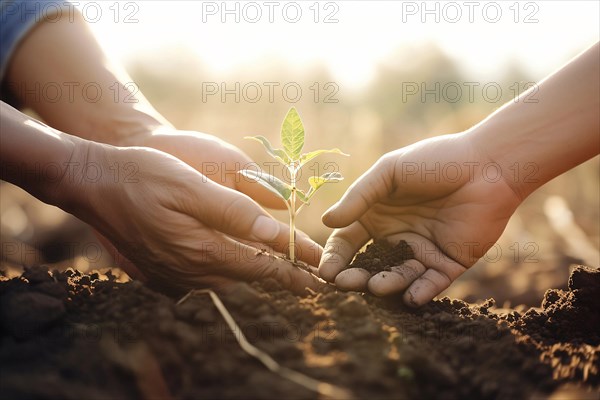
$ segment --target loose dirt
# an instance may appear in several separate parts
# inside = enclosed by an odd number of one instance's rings
[[[349,390],[355,398],[523,399],[528,398],[598,398],[600,383],[600,273],[595,269],[577,266],[571,275],[568,290],[548,290],[542,306],[523,312],[495,308],[493,299],[477,305],[442,297],[417,310],[406,309],[398,298],[381,299],[360,293],[331,290],[299,297],[282,288],[274,281],[236,285],[220,297],[249,341],[283,365],[311,377]],[[86,274],[77,271],[53,272],[38,266],[13,279],[0,280],[0,397],[14,399],[37,398],[91,399],[172,398],[293,399],[320,398],[317,394],[273,373],[241,349],[232,333],[207,295],[193,296],[181,304],[135,281],[122,283],[109,271]]]
[[[399,266],[405,261],[414,257],[412,250],[406,241],[402,240],[395,246],[384,240],[378,240],[368,245],[364,252],[357,254],[348,268],[361,268],[370,272],[371,276],[383,271],[390,271],[392,266]]]

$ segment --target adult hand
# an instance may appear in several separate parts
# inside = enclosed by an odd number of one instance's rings
[[[343,198],[324,215],[324,222],[331,227],[338,227],[329,240],[318,271],[324,279],[356,288],[366,287],[378,296],[406,290],[403,298],[408,304],[417,306],[425,303],[443,290],[487,251],[498,239],[512,214],[521,201],[546,182],[598,154],[600,148],[598,116],[599,94],[599,46],[598,42],[563,67],[524,93],[519,98],[507,103],[466,133],[425,140],[385,155],[347,191]],[[378,274],[369,279],[368,274],[342,271],[357,250],[371,237],[398,241],[404,238],[411,246],[416,258],[392,269],[392,273]],[[525,100],[535,94],[536,102]],[[520,168],[529,169],[524,175]]]
[[[116,249],[139,269],[151,284],[167,289],[186,289],[205,286],[219,287],[235,280],[258,280],[271,277],[296,292],[303,292],[305,287],[317,288],[321,284],[315,277],[283,260],[267,254],[250,244],[264,243],[278,251],[284,251],[288,240],[288,226],[274,219],[249,197],[211,180],[180,160],[163,152],[143,147],[121,148],[84,141],[77,146],[71,159],[71,165],[93,166],[101,171],[92,175],[101,178],[90,180],[90,173],[67,173],[59,191],[77,190],[77,202],[66,205],[67,209],[97,229]],[[302,250],[300,259],[312,265],[317,265],[321,252],[321,247],[304,235],[298,235],[298,245]]]
[[[168,126],[151,127],[144,131],[124,140],[123,145],[150,147],[167,153],[181,160],[211,180],[224,186],[246,194],[259,203],[264,206],[277,209],[285,208],[285,204],[274,194],[255,182],[245,178],[236,171],[249,167],[256,168],[256,164],[245,154],[241,150],[219,138],[208,134],[192,131],[177,130]],[[111,253],[117,265],[128,273],[132,278],[145,280],[144,274],[112,245],[103,235],[96,231],[96,235],[105,248]],[[312,265],[317,265],[319,259],[311,259]],[[298,235],[307,236],[302,232],[298,232]],[[265,243],[259,245],[265,248]]]
[[[379,296],[405,291],[404,300],[409,305],[418,306],[427,302],[446,288],[468,268],[474,264],[498,240],[510,217],[521,201],[509,183],[508,172],[474,145],[468,133],[432,138],[386,154],[350,187],[341,200],[324,213],[323,220],[326,225],[337,228],[328,240],[319,268],[319,275],[327,281],[334,282],[342,288],[367,289]],[[395,243],[405,239],[414,251],[414,259],[393,267],[391,271],[372,276],[345,268],[359,249],[371,238],[384,238]]]

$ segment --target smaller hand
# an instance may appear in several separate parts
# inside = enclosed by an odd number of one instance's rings
[[[496,242],[521,200],[502,177],[489,177],[484,167],[493,161],[471,143],[467,134],[444,136],[422,141],[385,155],[347,190],[342,199],[324,214],[323,220],[326,225],[337,228],[328,240],[319,267],[319,275],[327,281],[334,282],[341,288],[369,290],[376,295],[383,296],[404,291],[404,301],[411,306],[422,305],[444,290],[468,268],[474,264]],[[415,255],[414,259],[393,267],[391,273],[380,273],[371,277],[368,273],[352,269],[344,270],[358,250],[371,238],[385,238],[394,244],[403,239],[410,245]]]

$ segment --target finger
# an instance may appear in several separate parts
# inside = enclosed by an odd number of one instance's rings
[[[441,251],[439,247],[431,241],[415,233],[400,233],[388,237],[388,240],[397,243],[401,240],[406,241],[413,253],[413,258],[417,260],[427,268],[436,270],[442,274],[447,276],[451,282],[460,276],[467,269],[465,267]]]
[[[400,266],[394,266],[390,268],[390,271],[383,271],[373,276],[368,282],[368,288],[370,292],[377,296],[385,296],[403,291],[414,281],[419,277],[427,270],[425,266],[417,260],[412,259],[406,261]]]
[[[297,256],[299,260],[303,261],[311,266],[317,267],[323,255],[324,250],[323,247],[309,237],[305,232],[296,229],[296,244]]]
[[[246,240],[262,242],[283,253],[287,253],[289,246],[289,225],[276,220],[265,211],[254,201],[244,194],[217,184],[211,181],[207,180],[203,183],[206,190],[202,197],[197,200],[199,204],[204,206],[191,208],[192,214],[202,222],[206,223],[214,229],[231,236]],[[321,247],[303,232],[296,230],[296,242],[298,250],[298,259],[314,266],[318,265],[323,251]]]
[[[313,240],[304,232],[300,230],[296,230],[296,253],[297,261],[304,261],[314,272],[317,276],[317,267],[322,256],[323,252],[323,247]],[[287,256],[289,252],[289,226],[282,223],[282,229],[286,234],[284,243],[278,242],[262,242],[250,241],[239,238],[235,238],[244,243],[260,249],[264,249],[271,252],[275,251],[283,256]]]
[[[236,181],[235,185],[235,189],[245,194],[265,207],[275,209],[285,209],[286,207],[284,200],[257,182],[249,179],[238,173],[239,176]]]
[[[363,292],[367,290],[367,284],[371,275],[367,270],[360,268],[349,268],[339,273],[335,278],[335,284],[339,289],[349,291],[359,291]]]
[[[323,215],[322,219],[324,224],[330,227],[338,228],[346,226],[357,220],[373,205],[390,194],[393,188],[392,178],[393,174],[392,167],[387,159],[382,158],[352,184],[339,201],[326,211]]]
[[[335,230],[327,241],[323,255],[319,264],[319,276],[326,281],[333,282],[338,274],[349,264],[356,253],[370,238],[369,234],[363,226],[359,222],[355,222],[347,227]]]
[[[250,281],[263,280],[268,278],[272,278],[278,281],[283,287],[292,291],[298,294],[307,294],[306,287],[316,291],[322,290],[326,285],[322,280],[306,271],[295,266],[286,260],[271,254],[266,253],[255,248],[234,240],[230,238],[224,237],[225,245],[225,249],[231,249],[222,254],[221,261],[222,259],[221,271],[227,276],[239,280]],[[236,249],[235,253],[230,250]]]
[[[253,200],[246,195],[218,184],[206,178],[202,174],[197,174],[196,179],[185,187],[194,191],[190,197],[188,192],[183,192],[184,199],[174,197],[171,206],[174,210],[184,212],[216,230],[226,234],[246,240],[270,243],[285,243],[287,234],[286,225],[274,219]]]
[[[282,200],[267,189],[244,178],[239,174],[235,174],[236,170],[247,168],[258,169],[258,165],[252,161],[250,157],[237,147],[214,136],[199,132],[163,129],[151,136],[145,144],[149,146],[173,155],[179,158],[212,180],[227,187],[234,188],[239,191],[246,194],[262,205],[269,208],[282,209],[286,207]],[[193,155],[192,149],[201,144],[210,153],[223,160],[219,162],[206,162],[200,158],[189,157],[190,151]]]
[[[405,293],[403,299],[406,304],[413,307],[418,307],[427,303],[444,290],[452,283],[452,280],[445,274],[433,269],[428,269],[424,274],[413,282]]]
[[[274,209],[285,209],[287,204],[278,196],[254,180],[249,179],[240,174],[235,175],[234,185],[235,189],[245,194],[263,206]],[[251,169],[254,171],[260,171],[260,168],[257,163],[253,162],[251,158],[238,148],[228,143],[224,143],[230,150],[231,154],[230,157],[236,161],[234,165],[239,165],[243,169]]]
[[[444,290],[466,270],[466,268],[442,252],[437,245],[422,236],[412,233],[399,233],[401,234],[391,235],[389,239],[394,241],[405,240],[411,248],[415,258],[428,269],[410,285],[404,296],[405,302],[409,305],[415,307],[422,305],[429,301]]]

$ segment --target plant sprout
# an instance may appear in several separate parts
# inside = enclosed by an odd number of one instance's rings
[[[264,136],[245,137],[248,139],[253,139],[262,143],[268,154],[284,165],[289,172],[290,179],[289,184],[267,173],[248,169],[239,171],[242,175],[259,183],[284,200],[289,212],[290,237],[289,242],[289,257],[292,262],[296,262],[295,247],[295,227],[296,217],[305,205],[309,204],[314,195],[325,183],[342,181],[343,177],[339,172],[329,172],[319,176],[311,176],[308,180],[310,187],[306,193],[297,186],[297,175],[301,168],[309,161],[321,154],[328,153],[335,153],[343,155],[348,155],[336,148],[329,150],[318,150],[302,154],[305,136],[304,126],[296,109],[292,107],[288,112],[282,124],[281,131],[281,141],[284,149],[275,149]]]

